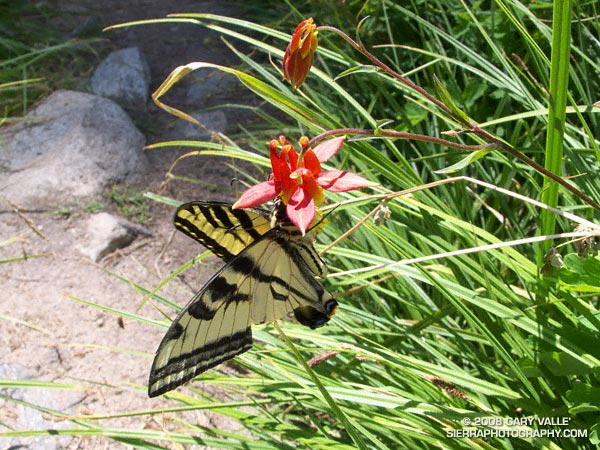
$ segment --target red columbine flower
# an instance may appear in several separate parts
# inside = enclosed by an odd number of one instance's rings
[[[284,78],[288,80],[294,88],[298,88],[304,81],[311,67],[314,53],[318,44],[316,25],[312,23],[314,19],[310,18],[301,22],[292,34],[292,38],[285,52],[282,63]]]
[[[322,142],[313,149],[308,147],[308,138],[302,137],[299,142],[303,151],[299,154],[282,135],[278,140],[273,140],[269,143],[271,164],[273,172],[268,181],[260,183],[247,189],[234,204],[232,208],[245,208],[257,206],[280,196],[286,207],[287,216],[304,234],[314,219],[316,208],[324,199],[323,189],[333,192],[342,192],[374,185],[375,184],[355,174],[342,170],[322,171],[320,163],[326,161],[334,155],[342,146],[345,138],[341,137]]]

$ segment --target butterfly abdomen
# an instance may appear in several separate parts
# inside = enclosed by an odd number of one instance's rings
[[[297,321],[303,325],[310,327],[312,329],[320,327],[326,324],[337,310],[338,304],[331,296],[324,304],[324,312],[317,309],[309,305],[299,307],[294,310],[294,314]]]

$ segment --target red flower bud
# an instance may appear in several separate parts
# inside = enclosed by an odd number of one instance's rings
[[[294,88],[298,88],[305,80],[312,65],[313,57],[315,51],[318,45],[316,26],[313,22],[312,17],[300,23],[292,34],[292,38],[285,52],[282,63],[284,78],[288,80]]]

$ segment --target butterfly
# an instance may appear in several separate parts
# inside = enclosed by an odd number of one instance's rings
[[[272,212],[260,209],[233,209],[230,203],[193,201],[179,206],[174,217],[175,227],[210,250],[226,263],[201,289],[175,319],[160,343],[155,356],[149,378],[148,395],[154,397],[174,389],[203,372],[252,348],[251,323],[265,323],[292,316],[303,325],[314,328],[324,325],[335,312],[338,304],[315,277],[326,277],[327,269],[315,247],[314,233],[309,230],[304,236],[287,218],[284,205],[276,203]]]

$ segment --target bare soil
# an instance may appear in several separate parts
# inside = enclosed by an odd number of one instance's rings
[[[155,326],[115,315],[81,302],[76,299],[156,319],[163,318],[140,288],[152,291],[167,275],[203,250],[183,235],[174,233],[171,207],[149,202],[150,220],[144,224],[154,233],[152,237],[139,238],[128,247],[106,257],[97,264],[82,256],[77,247],[85,245],[87,212],[84,205],[66,205],[64,211],[49,211],[43,206],[37,211],[28,211],[17,214],[4,204],[0,208],[0,259],[28,257],[0,265],[0,338],[3,349],[0,364],[18,372],[16,377],[80,385],[82,390],[41,391],[34,401],[71,417],[113,415],[131,411],[156,410],[170,405],[164,398],[148,399],[146,386],[153,355],[165,330]],[[217,35],[197,26],[151,25],[108,32],[102,51],[138,45],[150,61],[153,90],[175,66],[198,59],[227,65],[236,62]],[[127,21],[163,17],[170,12],[207,12],[236,15],[236,3],[181,0],[165,2],[160,0],[102,1],[63,2],[67,17],[80,16],[82,21],[97,15],[103,26]],[[106,438],[76,437],[67,439],[36,440],[32,438],[15,441],[0,438],[0,450],[19,444],[27,448],[106,449],[130,448]],[[200,273],[193,268],[161,289],[159,294],[183,306],[211,271]],[[134,429],[176,429],[169,417],[158,414],[98,420],[101,426]],[[137,190],[158,191],[169,166],[181,151],[162,151],[152,155],[153,167]],[[20,429],[39,426],[20,405],[0,399],[0,432],[11,424]],[[186,169],[212,186],[228,185],[233,175],[229,169],[204,160]],[[173,183],[162,194],[182,200],[202,199],[232,200],[221,191],[209,191]],[[150,143],[172,138],[168,114],[151,107],[152,133],[147,135]],[[236,427],[228,419],[209,412],[187,417],[198,424],[230,429]],[[51,415],[43,415],[43,428],[73,428],[73,423],[55,421]],[[21,390],[8,389],[8,394],[27,401],[32,398]],[[111,208],[107,198],[97,198]]]

